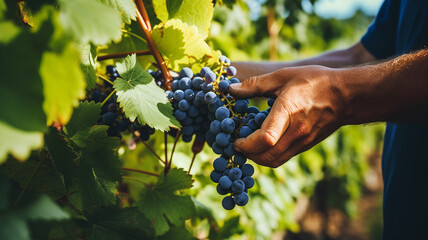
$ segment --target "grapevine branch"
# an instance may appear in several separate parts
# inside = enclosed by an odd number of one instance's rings
[[[160,176],[159,174],[147,171],[144,170],[131,168],[123,167],[122,170],[127,171],[136,172],[144,174],[158,177]]]
[[[145,185],[147,188],[152,189],[153,189],[153,186],[152,185],[145,182],[137,178],[125,176],[122,176],[123,179],[132,180],[139,182]]]
[[[197,155],[197,153],[194,153],[190,164],[189,169],[187,173],[189,176],[190,174],[190,172],[192,168],[194,162]]]
[[[138,56],[147,55],[151,55],[151,51],[149,50],[142,50],[138,51],[134,51],[124,52],[109,54],[104,55],[96,57],[98,61],[102,61],[110,59],[121,58],[125,57],[129,55],[135,54]]]
[[[167,68],[166,64],[157,47],[150,33],[151,29],[150,21],[149,19],[143,3],[142,0],[135,0],[138,9],[137,14],[137,19],[146,39],[148,43],[148,46],[152,53],[162,73],[165,83],[165,88],[168,89],[170,88],[170,82],[172,78]]]
[[[166,164],[166,161],[162,160],[159,155],[155,152],[151,146],[146,143],[147,142],[142,141],[143,144],[156,156],[158,160],[165,164]]]

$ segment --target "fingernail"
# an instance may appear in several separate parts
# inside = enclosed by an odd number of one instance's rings
[[[231,90],[239,88],[241,85],[241,83],[232,83],[234,84],[230,84],[229,89],[233,89]]]
[[[241,149],[240,148],[241,143],[242,145],[243,139],[237,139],[236,141],[235,139],[234,146],[235,150],[239,151],[239,153]]]

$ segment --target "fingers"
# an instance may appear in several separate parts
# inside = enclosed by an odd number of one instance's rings
[[[256,154],[263,152],[267,149],[275,146],[281,137],[290,125],[290,118],[287,110],[285,105],[287,101],[283,97],[279,97],[275,102],[269,114],[263,123],[260,129],[257,130],[246,138],[242,138],[235,141],[235,149],[247,155]]]
[[[241,83],[233,84],[229,85],[228,91],[231,95],[237,98],[251,98],[261,96],[265,96],[270,95],[276,90],[280,89],[278,78],[281,75],[276,72],[262,75],[249,78]]]

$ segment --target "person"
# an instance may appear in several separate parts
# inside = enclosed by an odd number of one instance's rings
[[[312,147],[330,135],[343,125],[358,124],[383,121],[387,122],[382,159],[382,168],[384,184],[382,239],[423,239],[428,238],[428,138],[428,48],[428,0],[385,0],[382,5],[375,19],[359,42],[349,48],[330,52],[308,59],[289,63],[247,62],[235,62],[234,66],[238,69],[239,78],[248,80],[230,86],[229,92],[237,98],[249,98],[259,96],[274,96],[276,100],[269,115],[259,130],[244,139],[238,139],[234,145],[236,150],[245,154],[256,163],[270,167],[279,167],[292,157]]]

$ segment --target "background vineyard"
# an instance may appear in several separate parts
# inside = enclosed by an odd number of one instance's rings
[[[136,4],[132,0],[14,1],[0,0],[0,65],[3,73],[0,91],[0,163],[0,222],[0,239],[261,239],[267,239],[297,236],[311,212],[317,212],[323,219],[322,231],[317,233],[320,238],[334,237],[328,226],[332,211],[338,211],[347,217],[359,217],[358,201],[367,190],[378,189],[379,185],[373,186],[379,159],[383,125],[346,126],[314,148],[294,158],[278,169],[256,167],[256,184],[249,194],[250,202],[246,207],[227,212],[221,208],[221,199],[209,177],[215,155],[207,145],[197,154],[191,172],[187,173],[193,157],[192,144],[179,141],[175,144],[175,138],[163,133],[171,126],[180,126],[173,117],[171,108],[161,112],[157,107],[159,103],[168,105],[166,98],[153,99],[143,98],[138,101],[151,101],[150,114],[125,105],[130,114],[158,129],[146,143],[133,143],[131,134],[120,139],[106,136],[107,127],[96,123],[102,106],[93,102],[90,97],[96,84],[106,84],[99,76],[105,76],[105,65],[118,63],[120,73],[136,73],[144,91],[163,93],[145,70],[156,70],[161,67],[149,50],[147,38],[138,21]],[[217,1],[214,8],[210,0],[154,1],[143,1],[151,26],[151,36],[168,68],[177,71],[186,66],[198,71],[204,65],[215,66],[221,53],[233,60],[294,60],[310,56],[329,49],[347,46],[358,40],[373,18],[358,10],[353,17],[345,20],[325,19],[302,10],[302,1],[265,0],[258,15],[252,15],[246,1]],[[163,159],[173,159],[170,171],[166,175],[164,166],[152,151]],[[264,99],[255,99],[250,103],[263,109],[267,107]],[[139,56],[113,58],[111,54],[133,52]],[[125,169],[142,170],[153,175]]]

